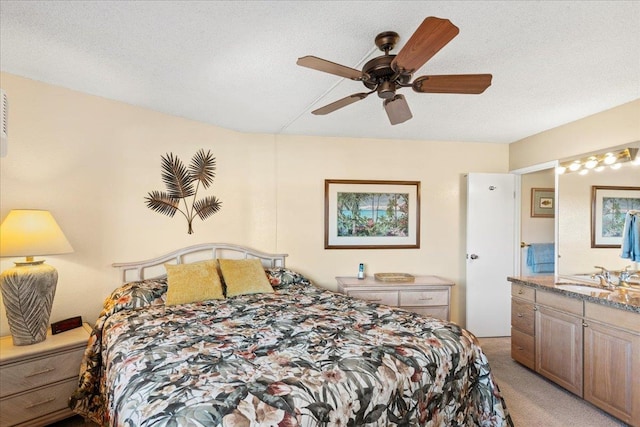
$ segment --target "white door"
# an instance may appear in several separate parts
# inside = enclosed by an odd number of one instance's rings
[[[479,337],[510,336],[511,311],[510,306],[510,284],[506,277],[514,275],[515,239],[515,201],[516,177],[512,174],[469,173],[467,177],[467,194],[466,291],[466,328]]]

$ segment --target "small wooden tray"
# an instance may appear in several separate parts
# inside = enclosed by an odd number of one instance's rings
[[[413,275],[405,273],[375,273],[374,276],[375,280],[385,282],[400,282],[407,283],[414,282],[415,278]]]

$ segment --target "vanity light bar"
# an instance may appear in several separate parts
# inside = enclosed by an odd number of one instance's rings
[[[574,172],[578,172],[582,175],[586,174],[591,170],[598,172],[602,170],[607,166],[613,169],[619,169],[622,163],[627,162],[631,162],[635,165],[639,165],[639,158],[638,154],[639,148],[626,148],[622,150],[593,155],[580,159],[561,163],[556,169],[556,173],[559,174]]]

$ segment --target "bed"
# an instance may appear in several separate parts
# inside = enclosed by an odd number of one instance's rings
[[[78,386],[68,405],[77,413],[103,426],[485,426],[514,426],[486,358],[474,336],[455,324],[395,308],[359,300],[315,286],[309,279],[285,266],[285,254],[269,254],[234,245],[206,244],[194,246],[144,262],[113,264],[122,270],[123,283],[108,297],[93,330],[81,367]],[[208,295],[186,303],[176,299],[178,284],[194,283],[183,288],[189,292],[213,270],[221,277],[223,295],[209,299]],[[262,277],[266,278],[269,289],[265,289]],[[245,289],[236,285],[244,280]]]

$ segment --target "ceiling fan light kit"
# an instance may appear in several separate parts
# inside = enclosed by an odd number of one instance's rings
[[[399,94],[390,99],[386,99],[383,103],[389,119],[391,124],[394,125],[402,123],[412,118],[412,114],[409,108],[404,96]]]
[[[440,75],[429,75],[418,77],[412,83],[413,74],[455,37],[460,30],[448,20],[434,17],[427,17],[409,39],[397,55],[389,54],[399,40],[399,36],[396,32],[388,31],[378,34],[375,39],[375,44],[384,54],[370,60],[359,70],[313,56],[305,56],[298,59],[298,65],[357,81],[361,81],[370,92],[352,94],[313,111],[313,115],[325,115],[363,99],[375,91],[383,101],[383,105],[392,125],[402,123],[412,118],[411,112],[404,96],[395,92],[405,87],[411,87],[415,92],[424,93],[481,94],[491,85],[492,74]]]

